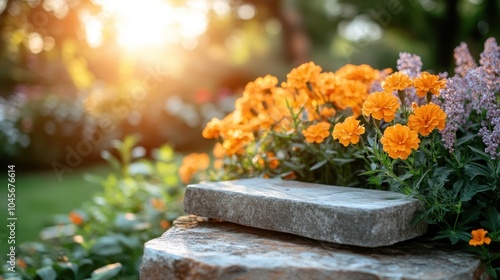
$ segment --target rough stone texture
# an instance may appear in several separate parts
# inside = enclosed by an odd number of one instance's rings
[[[252,227],[295,234],[314,239],[344,244],[366,247],[376,247],[390,245],[419,236],[425,233],[427,226],[423,223],[413,225],[411,222],[416,210],[421,207],[421,203],[402,194],[393,192],[343,187],[270,179],[257,179],[253,178],[226,182],[195,184],[188,186],[185,194],[184,208],[187,213],[218,219]]]
[[[419,239],[403,242],[389,247],[371,248],[343,245],[310,239],[294,235],[247,227],[227,222],[220,222],[191,215],[182,217],[175,222],[173,227],[161,237],[146,243],[140,271],[141,280],[198,280],[205,279],[216,280],[227,279],[250,280],[324,280],[333,279],[337,280],[378,279],[487,279],[481,261],[470,254],[453,250],[448,246]]]

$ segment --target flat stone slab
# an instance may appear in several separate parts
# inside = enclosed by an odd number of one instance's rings
[[[227,222],[219,222],[191,215],[182,217],[175,222],[173,227],[162,236],[146,243],[140,270],[140,278],[146,280],[217,280],[227,279],[250,280],[278,279],[283,280],[306,280],[408,279],[461,279],[487,279],[485,271],[479,259],[470,254],[451,249],[449,246],[422,239],[415,239],[387,247],[373,248],[364,248],[320,241],[289,234],[275,232],[243,226]]]
[[[233,181],[219,182],[213,182],[191,185],[187,186],[184,202],[184,210],[188,213],[218,219],[252,227],[294,234],[314,239],[344,244],[366,247],[376,247],[390,245],[419,236],[425,233],[427,227],[425,223],[411,224],[417,210],[423,206],[418,200],[410,198],[402,194],[393,192],[307,183],[274,179],[253,178]]]

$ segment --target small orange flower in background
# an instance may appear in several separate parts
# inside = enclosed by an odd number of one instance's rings
[[[413,114],[409,115],[408,124],[409,128],[416,131],[422,135],[425,136],[429,135],[435,128],[442,130],[445,128],[446,113],[438,106],[432,103],[431,103],[415,108]]]
[[[383,150],[388,153],[390,157],[394,159],[399,158],[405,160],[411,153],[413,149],[418,149],[420,141],[418,138],[418,134],[407,126],[404,126],[400,124],[396,124],[396,125],[388,127],[384,132],[384,134],[380,140],[383,145]]]
[[[332,134],[334,139],[336,140],[338,139],[340,143],[347,147],[351,143],[356,145],[359,141],[360,137],[365,131],[364,126],[359,125],[360,121],[351,116],[345,119],[344,123],[337,123],[334,128],[334,130]]]
[[[274,169],[278,168],[280,163],[278,159],[276,158],[274,153],[272,152],[267,152],[266,155],[267,155],[269,168]]]
[[[363,105],[362,111],[365,116],[371,116],[375,119],[380,120],[383,118],[386,122],[390,122],[394,119],[396,111],[400,106],[399,99],[390,92],[375,92],[370,94],[366,100]]]
[[[393,74],[392,74],[387,77],[386,77],[385,81],[382,86],[385,91],[391,92],[397,90],[403,90],[412,85],[412,82],[408,75],[402,72],[397,72]]]
[[[156,209],[158,211],[163,211],[165,208],[165,201],[161,200],[163,199],[156,198],[152,198],[151,197],[150,202],[154,209]]]
[[[424,71],[421,75],[413,80],[414,87],[416,88],[416,94],[421,98],[425,97],[428,92],[430,92],[434,95],[439,96],[440,94],[440,90],[445,88],[446,84],[446,80],[444,79],[439,80],[439,75],[433,75],[429,73]]]
[[[84,220],[82,216],[78,213],[74,211],[71,211],[69,214],[69,218],[70,222],[78,226],[83,224]]]
[[[221,143],[218,142],[214,145],[213,150],[213,156],[216,158],[223,158],[226,153],[226,152]]]
[[[485,237],[488,232],[483,229],[478,229],[476,230],[472,230],[471,235],[472,233],[472,238],[469,242],[469,245],[474,246],[480,246],[484,244],[490,245],[489,244],[491,243],[491,239],[489,237]]]
[[[185,184],[189,183],[195,174],[200,171],[206,170],[209,166],[210,160],[207,154],[203,153],[192,153],[184,157],[179,168],[178,172],[182,182]]]
[[[22,269],[26,269],[27,268],[27,264],[26,263],[23,259],[20,258],[16,260],[16,265]]]
[[[170,226],[170,222],[168,220],[164,220],[164,219],[160,221],[160,227],[165,230],[169,228]]]
[[[326,122],[321,122],[319,123],[314,125],[310,125],[307,129],[302,132],[303,136],[306,138],[306,142],[311,143],[322,143],[330,134],[329,130],[331,126],[330,123]]]

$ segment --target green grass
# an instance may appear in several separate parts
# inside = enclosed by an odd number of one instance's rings
[[[113,170],[106,164],[102,164],[97,166],[76,168],[73,172],[63,174],[61,182],[52,170],[28,172],[24,171],[16,171],[15,183],[16,189],[16,245],[25,241],[33,241],[38,240],[40,231],[43,227],[51,225],[54,215],[59,214],[65,215],[73,209],[79,208],[83,202],[90,200],[95,193],[100,191],[101,187],[93,183],[88,182],[83,179],[84,174],[90,174],[104,176]],[[0,245],[5,247],[8,230],[6,226],[7,222],[7,168],[5,165],[3,174],[0,175],[0,222]]]

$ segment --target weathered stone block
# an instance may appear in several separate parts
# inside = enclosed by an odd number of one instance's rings
[[[306,279],[312,280],[401,279],[444,279],[451,280],[487,279],[480,261],[470,254],[454,250],[445,245],[418,239],[399,243],[389,247],[371,248],[343,245],[310,239],[294,235],[241,226],[234,223],[210,221],[206,218],[186,216],[177,220],[172,228],[161,237],[146,243],[140,271],[141,280],[216,280],[227,279],[250,280],[261,280],[265,279],[282,280]]]
[[[344,244],[368,247],[376,247],[389,245],[416,237],[425,233],[427,227],[424,223],[412,224],[415,213],[422,205],[418,200],[410,198],[402,194],[393,192],[353,188],[270,179],[260,179],[257,178],[223,182],[197,184],[188,186],[185,194],[184,207],[187,213],[218,219],[252,227],[294,234],[314,239]]]

